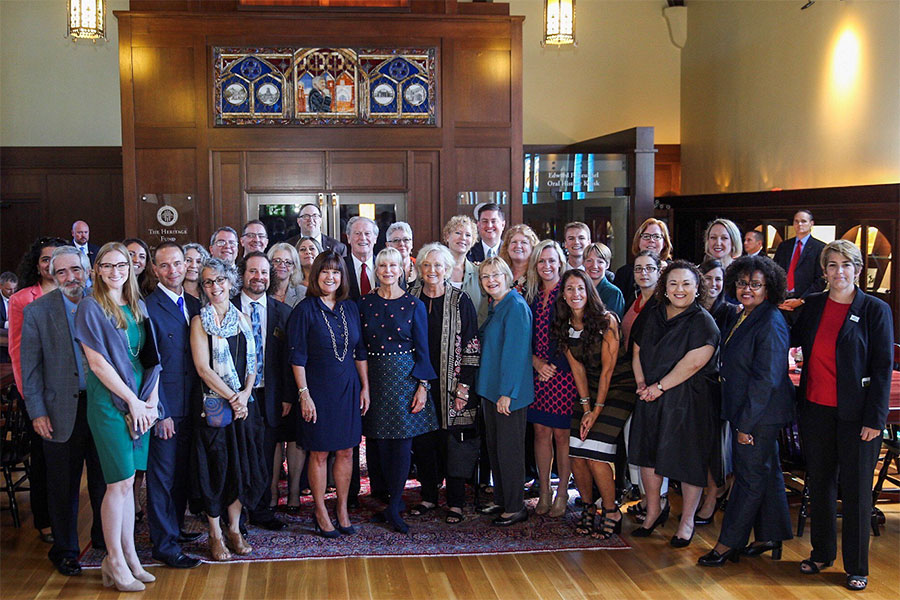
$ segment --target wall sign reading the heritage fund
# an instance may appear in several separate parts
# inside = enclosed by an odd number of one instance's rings
[[[215,125],[222,126],[297,125],[333,126],[384,125],[392,126],[436,125],[435,48],[371,49],[336,48],[228,48],[214,47],[214,75]]]

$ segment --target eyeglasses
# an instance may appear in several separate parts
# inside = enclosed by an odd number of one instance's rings
[[[253,233],[249,232],[244,234],[241,236],[245,238],[256,239],[267,239],[267,234],[265,233]],[[219,242],[217,240],[217,246]]]
[[[214,285],[223,286],[228,279],[224,276],[220,276],[214,279],[207,279],[202,281],[202,286],[205,288],[210,288]]]
[[[231,240],[215,240],[214,245],[221,248],[224,247],[236,247],[238,242]]]
[[[317,214],[306,214],[304,215],[300,215],[299,218],[305,220],[316,220],[321,218],[321,216]]]
[[[661,241],[664,237],[660,234],[650,234],[644,233],[640,235],[640,239],[646,241]]]
[[[407,244],[413,242],[412,238],[406,237],[402,237],[404,238],[399,238],[388,240],[389,243],[396,244],[403,243]]]
[[[487,281],[496,279],[499,280],[504,278],[503,273],[486,273],[480,276],[480,281]]]
[[[651,265],[646,266],[635,266],[633,270],[635,274],[644,273],[642,272],[653,273],[659,270],[657,266]]]
[[[98,265],[101,270],[106,272],[110,272],[114,270],[121,271],[127,271],[130,263],[124,262],[114,263],[101,263]]]
[[[275,266],[282,266],[293,267],[295,262],[287,259],[283,259],[277,258],[272,260],[272,264]]]
[[[754,291],[758,290],[765,286],[765,282],[755,281],[738,280],[735,284],[737,288],[749,288]]]

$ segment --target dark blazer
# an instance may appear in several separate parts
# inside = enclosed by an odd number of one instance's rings
[[[349,253],[344,258],[349,284],[349,296],[354,302],[358,302],[361,297],[359,286],[357,279],[352,257]],[[371,280],[370,282],[373,290],[378,287],[379,284],[374,272],[371,275]]]
[[[890,308],[885,302],[865,293],[857,287],[855,297],[848,311],[847,318],[838,335],[836,346],[836,369],[838,408],[838,416],[842,421],[859,422],[865,426],[880,430],[884,427],[889,407],[889,398],[892,373],[892,363],[893,323]],[[824,292],[808,296],[791,331],[791,347],[802,347],[804,365],[798,391],[798,400],[805,399],[808,371],[813,345],[828,295]]]
[[[479,239],[472,247],[467,254],[467,259],[474,263],[480,263],[485,259],[485,255],[483,245]]]
[[[793,297],[804,298],[810,294],[824,290],[825,285],[820,260],[820,255],[826,244],[822,241],[810,236],[803,248],[795,270],[794,277],[795,289]],[[787,272],[792,258],[796,238],[792,237],[779,244],[774,256],[774,261]]]
[[[633,268],[634,268],[634,263],[627,263],[615,271],[612,281],[621,291],[625,299],[626,311],[635,298],[635,284]]]
[[[147,309],[155,328],[161,367],[159,394],[160,402],[165,408],[167,415],[173,417],[184,417],[190,415],[191,399],[193,394],[199,393],[199,378],[193,361],[190,343],[190,328],[176,304],[158,287],[145,298]],[[200,301],[185,292],[184,297],[186,309],[191,319],[200,313]]]
[[[265,398],[256,398],[267,425],[274,428],[280,425],[282,417],[282,402],[292,403],[296,401],[296,388],[291,370],[287,362],[286,341],[286,329],[291,310],[289,306],[267,295],[266,332],[264,366],[264,374]],[[241,297],[239,293],[231,301],[241,311]]]
[[[7,308],[8,298],[6,302],[0,299],[0,327],[2,327],[3,323],[8,320]]]
[[[790,343],[789,327],[775,304],[765,301],[750,313],[746,319],[721,346],[719,371],[722,388],[722,419],[728,420],[736,430],[746,433],[753,432],[758,425],[785,425],[794,419],[794,387],[789,377],[788,366],[788,354]],[[726,339],[741,314],[732,312],[722,331],[722,340]]]
[[[76,360],[82,357],[76,357],[66,315],[66,307],[60,289],[55,289],[25,306],[22,330],[21,356],[23,392],[29,415],[32,419],[43,416],[48,416],[53,427],[52,442],[67,442],[71,436],[77,416],[79,392],[79,381]],[[84,373],[87,377],[88,367],[83,362]]]
[[[89,241],[87,245],[88,249],[88,256],[91,266],[93,266],[95,261],[96,255],[99,250],[99,246],[92,244]],[[73,238],[72,245],[75,246],[75,242]]]
[[[345,257],[347,256],[347,246],[338,240],[323,233],[322,236],[323,250],[332,250],[340,256]],[[303,235],[298,235],[286,240],[287,243],[295,247]]]

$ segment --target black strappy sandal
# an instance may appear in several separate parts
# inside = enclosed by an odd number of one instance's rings
[[[820,567],[815,560],[810,559],[803,559],[800,564],[800,569],[801,573],[809,575],[817,574],[827,567],[832,567],[834,560],[822,563]]]
[[[603,541],[610,539],[614,535],[621,534],[623,518],[621,511],[618,508],[614,511],[603,511],[603,518],[598,527],[595,527],[591,534],[592,539]],[[613,512],[618,513],[620,518],[617,520],[610,519],[607,515]]]
[[[593,503],[584,505],[579,522],[576,526],[575,529],[576,534],[586,536],[591,534],[595,528],[595,522],[597,515],[597,507]]]
[[[852,575],[848,574],[846,578],[846,586],[849,590],[854,591],[861,591],[866,589],[867,585],[867,576],[857,575]]]

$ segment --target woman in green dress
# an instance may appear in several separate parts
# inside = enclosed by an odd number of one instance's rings
[[[87,375],[87,418],[96,445],[107,487],[101,508],[105,544],[108,553],[102,564],[103,583],[107,586],[115,585],[120,591],[139,591],[156,578],[143,569],[135,551],[133,482],[135,470],[146,470],[149,444],[148,432],[158,417],[158,381],[159,367],[150,322],[140,295],[127,249],[119,242],[105,244],[98,252],[95,263],[96,276],[92,295],[80,303],[76,315],[76,337],[81,344],[90,369]]]

